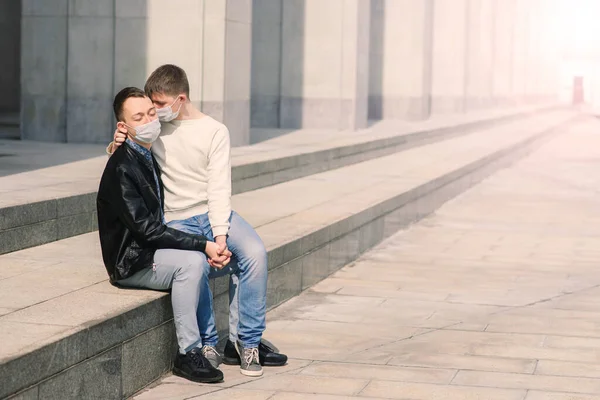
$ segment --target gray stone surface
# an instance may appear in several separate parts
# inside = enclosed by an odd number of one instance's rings
[[[42,222],[48,219],[55,219],[57,214],[56,207],[56,201],[44,201],[42,202],[30,203],[17,206],[3,208],[0,214],[0,230],[6,230],[17,227]]]
[[[451,141],[436,143],[402,153],[333,171],[258,192],[241,195],[246,212],[242,213],[257,229],[269,250],[279,249],[279,256],[271,256],[269,260],[280,262],[270,266],[271,270],[280,269],[271,280],[283,290],[269,293],[268,303],[271,307],[284,300],[281,293],[293,294],[300,283],[293,280],[298,266],[302,266],[302,284],[305,288],[334,272],[341,262],[339,253],[347,246],[350,252],[365,250],[384,238],[386,214],[415,198],[398,193],[414,192],[420,197],[417,211],[421,216],[458,193],[446,190],[455,181],[460,183],[459,188],[464,189],[481,178],[473,179],[472,175],[477,169],[503,159],[512,160],[513,155],[510,151],[527,145],[556,124],[570,119],[574,114],[564,112],[549,116],[533,118],[526,129],[515,129],[521,122],[477,132]],[[39,260],[45,263],[55,259],[66,262],[3,280],[7,285],[1,292],[7,300],[21,302],[15,307],[27,307],[0,317],[0,325],[5,322],[54,324],[59,310],[61,324],[76,328],[86,325],[87,350],[91,355],[152,327],[152,323],[168,322],[170,315],[167,296],[158,292],[118,290],[102,283],[70,293],[67,284],[72,289],[104,280],[105,274],[98,260],[98,249],[90,253],[89,245],[97,246],[97,238],[94,233],[47,245],[45,251],[27,250],[2,257],[8,260]],[[70,277],[70,281],[52,291],[53,286],[31,293],[18,289],[35,277],[41,282],[45,273]],[[228,295],[224,292],[214,298],[217,324],[223,336],[228,322]],[[265,215],[260,196],[275,197],[284,193],[290,200],[271,207]],[[295,264],[294,273],[285,277],[281,264],[288,260],[296,260],[285,267],[290,268]],[[423,321],[422,327],[443,327],[444,320]],[[354,315],[339,315],[342,321],[354,320]],[[390,169],[390,165],[399,166],[399,158],[405,163],[400,169]],[[15,386],[12,393],[28,385]],[[95,304],[82,309],[79,304]],[[329,266],[334,256],[338,261]],[[29,308],[24,302],[33,301]],[[131,326],[141,331],[131,331]],[[299,199],[295,193],[303,193]],[[74,267],[79,273],[73,275]]]
[[[3,384],[0,388],[0,396],[4,397],[35,384],[44,378],[60,372],[80,362],[86,358],[86,352],[87,338],[84,332],[75,332],[68,334],[62,333],[64,338],[58,338],[52,334],[44,333],[45,328],[42,324],[38,329],[38,339],[34,342],[39,343],[50,342],[37,350],[31,351],[18,357],[1,358],[0,369],[0,376],[8,377],[7,381],[3,380]],[[14,331],[10,332],[12,338],[28,334],[28,329],[20,328],[14,324]],[[7,324],[3,322],[2,331],[6,330]],[[30,329],[36,325],[29,324],[28,328]]]
[[[57,216],[59,217],[82,214],[85,213],[90,213],[96,210],[96,193],[89,193],[81,195],[61,198],[60,201],[57,201]]]
[[[112,88],[114,93],[123,88],[129,86],[143,87],[147,76],[147,69],[149,69],[147,57],[147,47],[138,45],[141,42],[145,42],[149,40],[147,31],[148,21],[146,17],[148,12],[147,7],[147,0],[116,0],[116,9],[115,28],[114,35],[115,39],[114,50],[114,84]]]
[[[324,127],[355,130],[368,127],[368,115],[374,118],[400,117],[406,120],[422,119],[432,114],[456,114],[497,104],[495,98],[534,104],[555,95],[560,55],[549,25],[555,5],[517,1],[458,0],[451,2],[392,0],[343,0],[321,3],[316,0],[262,0],[182,1],[174,5],[148,0],[28,0],[20,2],[4,0],[3,16],[11,16],[0,22],[2,54],[12,55],[3,66],[3,99],[0,103],[0,111],[21,112],[23,138],[59,142],[102,142],[109,137],[113,122],[110,110],[111,95],[126,85],[140,86],[155,67],[168,62],[184,66],[190,79],[192,102],[230,127],[234,146],[251,143],[250,127]],[[452,100],[463,98],[462,106]],[[15,36],[14,31],[22,31],[22,37]]]
[[[422,1],[418,2],[376,0],[371,2],[371,15],[369,83],[369,119],[392,119],[415,120],[428,118],[430,111],[431,81],[432,58],[433,1]],[[397,65],[402,65],[402,74],[398,74]],[[408,37],[412,40],[397,40]]]
[[[232,146],[244,146],[250,144],[250,129],[249,125],[250,117],[250,100],[242,100],[230,101],[225,104],[225,109],[224,114],[226,119],[228,129],[234,133],[231,137],[231,142]]]
[[[202,51],[200,55],[202,62],[201,74],[196,77],[201,81],[201,96],[200,103],[203,111],[226,124],[229,128],[232,145],[237,146],[250,144],[250,125],[251,35],[252,31],[251,10],[252,6],[251,2],[227,0],[223,2],[214,2],[205,3],[202,14],[203,18],[203,33]]]
[[[122,356],[122,397],[128,397],[144,387],[158,376],[167,372],[171,367],[174,355],[173,350],[173,342],[176,341],[174,328],[173,324],[169,323],[159,326],[134,338],[133,340],[123,343]]]
[[[79,400],[84,398],[121,399],[124,395],[121,384],[123,364],[126,360],[123,356],[121,347],[117,347],[83,362],[39,385],[39,399],[50,399],[54,398]],[[132,369],[131,373],[138,371],[147,364],[141,363]],[[150,354],[150,349],[146,349],[146,353]]]
[[[20,27],[21,14],[20,2],[8,0],[2,0],[0,3],[0,32],[4,32],[0,37],[0,54],[3,54],[3,61],[0,70],[0,88],[2,88],[0,94],[0,113],[14,113],[19,111],[20,107]]]
[[[268,301],[267,306],[269,308],[278,305],[287,300],[297,295],[303,290],[302,286],[303,274],[303,265],[306,260],[300,259],[296,259],[269,271],[269,284],[267,288],[267,297]]]
[[[214,296],[213,301],[213,307],[215,315],[215,323],[217,328],[219,332],[219,336],[222,343],[225,336],[228,332],[229,322],[229,298],[228,293],[224,293],[219,295]]]
[[[24,16],[66,16],[68,13],[68,0],[52,0],[41,2],[34,0],[22,0],[22,11]]]
[[[418,120],[426,119],[429,115],[430,107],[430,98],[412,97],[402,98],[398,97],[394,98],[372,95],[369,99],[369,113],[370,119],[395,119]]]
[[[252,20],[251,95],[251,127],[279,127],[280,78],[281,62],[282,0],[255,0],[252,4]],[[251,144],[256,142],[251,139]]]
[[[139,335],[144,336],[145,332],[152,329],[158,325],[166,323],[172,320],[172,308],[169,296],[164,296],[154,301],[143,304],[136,307],[129,311],[124,312],[113,317],[97,323],[89,328],[88,339],[88,356],[90,357],[102,351]],[[126,295],[128,293],[128,289],[122,289]],[[115,294],[119,289],[114,289]]]
[[[280,127],[290,128],[301,127],[312,127],[338,129],[359,129],[367,125],[369,42],[370,7],[368,1],[358,0],[349,0],[341,2],[330,2],[321,7],[312,1],[295,1],[283,2],[282,19],[282,39]]]
[[[71,12],[68,22],[68,46],[67,121],[66,134],[68,142],[104,143],[111,140],[114,123],[114,117],[112,111],[113,87],[113,74],[115,38],[113,7],[113,2],[80,0],[71,4]],[[92,64],[86,60],[96,60]]]
[[[9,398],[9,400],[38,400],[39,396],[39,389],[37,386],[29,390],[27,390],[15,396]]]
[[[360,253],[364,252],[372,247],[376,244],[383,240],[384,226],[384,217],[379,217],[360,228],[359,235],[359,251]]]
[[[357,258],[360,253],[359,250],[359,231],[353,231],[353,232],[345,235],[331,242],[330,247],[330,255],[329,268],[338,268],[347,264]]]
[[[330,252],[331,248],[329,244],[305,255],[302,260],[302,290],[305,290],[328,276],[332,272],[329,267],[330,263]]]
[[[465,112],[466,110],[464,97],[436,96],[432,96],[431,101],[431,110],[432,114],[444,114]]]
[[[350,129],[354,129],[354,121],[348,119],[354,105],[354,101],[349,99],[332,99],[282,96],[280,102],[280,126],[287,128],[321,128],[343,130]]]
[[[32,247],[57,240],[57,227],[56,220],[51,220],[38,223],[0,231],[0,254],[3,254],[19,250],[25,248]]]
[[[250,391],[260,398],[328,398],[340,397],[373,398],[538,400],[595,399],[600,393],[598,382],[597,335],[594,322],[597,311],[597,225],[588,222],[597,219],[594,172],[597,166],[572,161],[597,157],[596,122],[571,130],[544,145],[541,150],[508,169],[502,171],[440,208],[435,214],[405,230],[324,281],[270,313],[267,335],[291,356],[290,364],[306,359],[310,364],[258,380],[238,382],[214,395],[229,398]],[[160,385],[139,395],[141,400],[181,393],[186,383],[169,376]],[[235,368],[225,368],[226,382],[239,376]],[[436,329],[414,328],[423,324]]]
[[[44,2],[44,6],[35,1],[31,0],[23,5],[24,14],[22,19],[21,72],[21,138],[31,140],[40,140],[62,142],[66,141],[66,105],[67,33],[66,0],[59,3],[65,6],[64,14],[61,7]],[[44,73],[52,70],[52,74]]]
[[[71,0],[69,3],[69,14],[74,16],[85,17],[110,17],[114,16],[115,0],[98,0],[94,1],[84,0]]]
[[[211,288],[212,291],[214,296],[224,293],[227,293],[229,289],[229,277],[230,276],[226,275],[224,276],[220,276],[213,279],[213,285]]]
[[[60,218],[56,220],[57,233],[56,238],[58,240],[75,236],[90,232],[92,231],[92,222],[91,213],[85,213],[83,214],[73,215],[66,217]]]

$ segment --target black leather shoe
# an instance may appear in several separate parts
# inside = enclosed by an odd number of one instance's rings
[[[198,383],[214,383],[223,381],[223,372],[213,367],[202,353],[201,349],[195,348],[184,355],[179,353],[178,353],[175,359],[173,371],[173,374]]]
[[[262,366],[271,367],[278,366],[282,366],[286,364],[288,359],[286,355],[279,353],[277,349],[271,344],[265,340],[261,340],[259,347],[259,361]],[[224,348],[223,363],[227,365],[241,365],[241,360],[234,344],[228,339]]]

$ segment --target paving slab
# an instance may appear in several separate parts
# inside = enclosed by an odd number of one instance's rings
[[[306,366],[250,381],[218,393],[222,396],[246,389],[259,396],[271,393],[274,398],[384,398],[388,399],[585,400],[600,399],[600,343],[598,317],[600,310],[600,277],[597,272],[600,243],[599,206],[600,147],[599,120],[590,120],[553,139],[521,161],[501,171],[441,207],[437,212],[395,235],[317,285],[269,312],[267,335],[292,357],[290,364],[302,359]],[[168,379],[139,395],[140,400],[158,390],[168,394]],[[423,320],[448,321],[446,326],[422,328]],[[225,383],[239,374],[235,369],[225,368]],[[502,258],[491,256],[503,245]],[[213,398],[213,392],[193,398]],[[267,368],[269,375],[278,369]]]

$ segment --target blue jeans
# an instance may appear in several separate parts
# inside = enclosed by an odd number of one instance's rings
[[[230,219],[230,228],[227,243],[229,249],[233,254],[230,265],[220,271],[210,267],[206,260],[202,265],[205,273],[202,274],[198,304],[198,325],[203,344],[208,345],[216,345],[218,341],[218,333],[216,328],[213,308],[212,295],[209,284],[209,278],[230,274],[229,293],[230,314],[229,319],[230,340],[234,342],[239,339],[245,347],[257,347],[261,340],[262,334],[266,326],[267,254],[264,244],[254,229],[240,216],[236,212],[232,212]],[[214,239],[207,213],[184,220],[171,221],[168,226],[185,232],[204,235],[210,240]]]

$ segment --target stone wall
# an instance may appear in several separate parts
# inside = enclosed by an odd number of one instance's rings
[[[35,140],[103,143],[111,139],[114,123],[111,108],[112,96],[125,85],[143,86],[145,78],[158,66],[167,62],[182,66],[189,74],[192,101],[205,112],[228,125],[234,146],[250,144],[250,127],[291,129],[310,128],[353,130],[366,127],[369,119],[426,119],[433,115],[458,113],[514,104],[546,101],[557,93],[558,50],[552,44],[551,3],[538,0],[271,0],[66,0],[24,1],[22,6],[21,89],[22,138]],[[18,108],[15,36],[0,35],[0,49],[13,56],[3,65],[0,111]],[[17,1],[0,0],[0,33],[14,32],[18,19],[5,16],[18,15]]]

